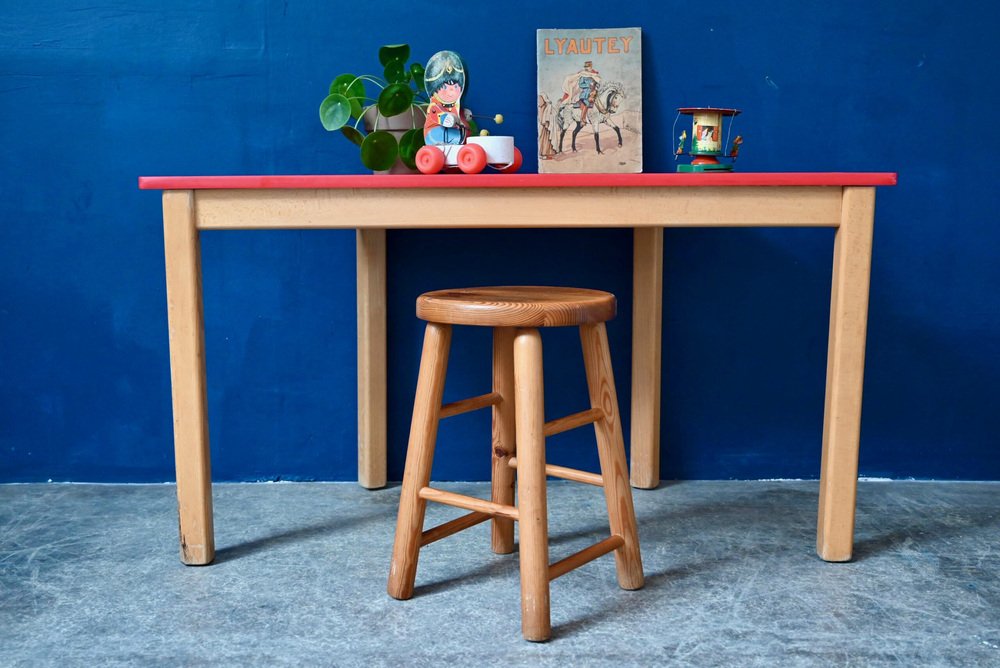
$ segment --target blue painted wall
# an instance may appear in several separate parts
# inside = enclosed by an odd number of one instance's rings
[[[161,174],[360,173],[354,147],[321,129],[315,111],[333,75],[372,68],[379,44],[408,40],[423,59],[442,47],[464,54],[475,77],[467,103],[487,113],[502,111],[522,148],[534,145],[535,27],[643,27],[646,171],[672,171],[670,131],[677,105],[709,104],[741,107],[740,130],[747,139],[739,166],[745,171],[899,171],[900,186],[878,191],[861,464],[862,474],[897,477],[998,479],[996,387],[1000,374],[1000,280],[995,159],[997,147],[996,3],[981,3],[971,12],[936,1],[745,2],[616,4],[583,0],[553,8],[537,2],[466,3],[459,14],[464,30],[444,28],[455,18],[438,3],[386,0],[374,15],[362,3],[152,0],[111,3],[54,0],[0,4],[0,480],[161,481],[174,476],[159,195],[136,190],[136,176]],[[668,478],[816,477],[819,465],[832,241],[832,230],[669,230],[666,234],[663,477]],[[211,429],[216,480],[275,479],[353,479],[356,470],[354,264],[353,232],[204,233],[203,254]],[[630,231],[394,232],[389,235],[390,479],[400,479],[421,336],[412,301],[424,289],[492,282],[545,282],[605,288],[619,294],[621,316],[610,329],[621,403],[629,406]],[[488,474],[488,416],[479,413],[445,423],[436,478],[482,479]],[[574,332],[554,331],[547,339],[547,399],[550,416],[580,409],[585,399]],[[456,338],[447,395],[458,399],[488,388],[489,338],[484,331],[464,330]],[[596,466],[590,435],[580,432],[551,440],[552,460]]]

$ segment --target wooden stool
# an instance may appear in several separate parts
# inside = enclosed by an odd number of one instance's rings
[[[492,550],[499,554],[514,552],[513,520],[520,521],[520,563],[523,636],[531,641],[546,641],[551,635],[549,582],[573,569],[614,550],[619,586],[630,591],[643,587],[642,566],[605,323],[616,314],[616,298],[611,293],[582,289],[547,287],[494,287],[430,292],[417,298],[417,316],[427,322],[416,392],[387,593],[400,600],[412,597],[419,552],[423,546],[492,518]],[[492,405],[493,417],[492,501],[487,501],[429,487],[439,419]],[[594,545],[550,565],[548,553],[546,475],[604,487],[612,535]],[[547,423],[544,419],[541,337],[537,327],[579,326],[591,408]],[[493,392],[442,406],[452,325],[493,326]],[[545,464],[545,437],[594,423],[602,474]],[[427,500],[473,511],[424,532],[423,525]],[[514,474],[518,481],[518,504],[514,505]]]

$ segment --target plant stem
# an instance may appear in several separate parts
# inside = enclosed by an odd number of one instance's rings
[[[370,75],[360,75],[355,78],[355,80],[351,85],[355,82],[359,80],[366,81],[373,83],[383,89],[388,86],[388,82],[384,80],[374,77]]]
[[[356,121],[353,127],[357,130],[358,125],[363,119],[366,113],[372,108],[377,106],[377,102],[364,108],[361,114]],[[377,118],[376,120],[376,126],[377,124]]]

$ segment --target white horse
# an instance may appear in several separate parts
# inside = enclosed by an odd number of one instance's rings
[[[586,120],[590,125],[594,136],[597,153],[602,154],[599,135],[599,126],[605,124],[613,128],[617,134],[618,146],[622,146],[622,135],[620,127],[611,119],[618,111],[626,96],[623,84],[619,82],[610,82],[598,85],[593,107],[589,108],[587,112]],[[571,148],[573,152],[577,151],[576,138],[583,126],[582,112],[576,101],[566,101],[558,108],[556,114],[556,121],[559,128],[559,143],[557,152],[561,153],[563,149],[563,142],[566,132],[570,125],[575,124],[571,137]]]

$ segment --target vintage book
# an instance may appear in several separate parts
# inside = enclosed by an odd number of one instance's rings
[[[539,173],[638,173],[642,171],[641,29],[637,28],[617,29],[538,29],[537,35],[538,141]]]

